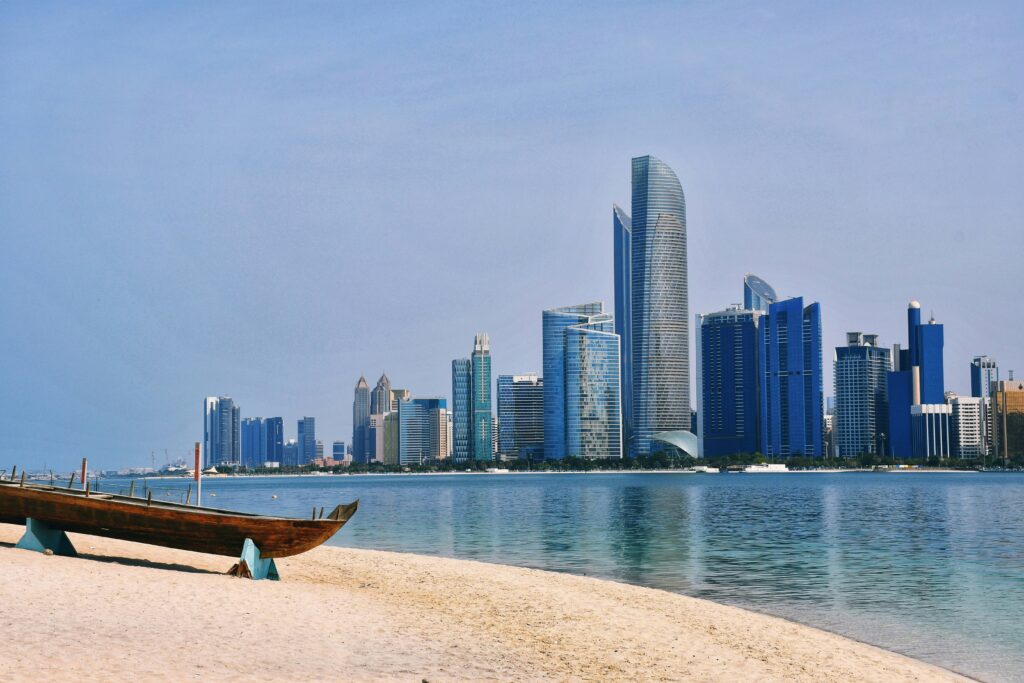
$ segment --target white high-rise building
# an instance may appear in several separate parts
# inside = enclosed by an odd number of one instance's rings
[[[954,454],[960,458],[970,460],[983,458],[987,453],[987,446],[985,412],[985,399],[977,397],[952,396],[946,398],[952,409],[952,437]]]

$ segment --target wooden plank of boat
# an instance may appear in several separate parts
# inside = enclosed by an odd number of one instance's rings
[[[106,493],[92,494],[82,490],[0,481],[0,522],[23,525],[28,517],[62,530],[199,552],[238,557],[247,537],[258,546],[261,556],[268,559],[292,556],[321,545],[338,531],[357,510],[358,500],[346,505],[338,505],[330,514],[318,519],[292,519],[204,508]]]

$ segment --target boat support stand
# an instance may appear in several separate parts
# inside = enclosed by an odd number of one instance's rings
[[[75,557],[78,554],[64,530],[52,527],[46,523],[33,518],[26,518],[26,530],[21,539],[17,542],[16,547],[18,548],[42,552],[49,550],[56,555]]]
[[[276,581],[280,578],[274,560],[270,558],[262,558],[259,549],[250,538],[246,538],[244,542],[242,552],[239,560],[227,573],[234,576],[256,580],[267,579]]]

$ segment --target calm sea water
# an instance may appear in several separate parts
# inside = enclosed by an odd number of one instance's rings
[[[205,479],[204,502],[210,506],[289,516],[308,516],[313,508],[360,498],[360,511],[331,542],[338,545],[456,557],[597,576],[686,594],[793,619],[991,681],[1024,680],[1024,475],[966,473],[848,474],[688,474],[353,476]],[[187,481],[154,481],[155,497],[178,499]],[[128,486],[111,481],[104,488]]]

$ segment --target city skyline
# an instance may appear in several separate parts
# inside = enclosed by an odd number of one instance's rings
[[[909,22],[900,8],[875,8],[887,18],[881,31],[857,23],[853,8],[826,8],[815,18],[788,7],[758,14],[733,6],[702,10],[648,6],[634,15],[667,52],[650,54],[633,38],[610,48],[602,37],[624,17],[607,6],[583,14],[545,7],[519,25],[505,26],[497,9],[476,33],[460,24],[444,38],[469,51],[492,45],[484,64],[454,64],[444,75],[430,55],[446,47],[416,30],[417,18],[390,13],[374,22],[352,10],[324,10],[320,20],[240,12],[245,60],[215,60],[216,33],[239,18],[223,8],[115,15],[116,32],[103,29],[111,14],[68,7],[76,33],[41,7],[0,7],[0,51],[23,66],[0,82],[0,124],[26,133],[0,140],[4,245],[19,257],[0,275],[4,329],[2,409],[10,428],[0,458],[28,466],[72,467],[84,454],[111,467],[144,463],[151,451],[187,454],[198,434],[194,397],[228,394],[250,415],[283,415],[288,439],[297,419],[312,414],[327,437],[351,440],[351,382],[364,370],[385,367],[417,396],[449,395],[450,365],[475,329],[489,330],[494,351],[492,376],[541,369],[540,311],[568,301],[614,301],[608,205],[630,206],[629,159],[653,154],[673,168],[687,193],[690,312],[716,311],[737,302],[736,283],[750,271],[774,284],[781,298],[799,295],[823,305],[823,349],[841,347],[849,330],[873,330],[887,346],[906,338],[898,302],[918,299],[945,324],[945,387],[968,396],[970,359],[985,354],[1024,374],[1019,320],[1004,316],[1015,280],[1010,269],[991,269],[978,242],[1015,254],[1024,249],[1015,179],[1021,176],[1019,106],[1021,52],[999,11],[938,6]],[[337,40],[338,26],[361,32],[369,45],[387,46],[386,91]],[[541,26],[557,27],[577,26],[583,47],[571,58]],[[659,94],[642,115],[607,92]],[[456,317],[406,285],[429,280]],[[756,63],[729,57],[752,38],[767,49]],[[169,57],[146,49],[155,34],[172,37]],[[281,44],[261,39],[282,21],[294,29]],[[388,268],[395,288],[382,292],[381,264]],[[544,75],[553,58],[571,74]],[[840,34],[815,32],[823,24],[847,26]],[[40,96],[30,82],[68,96]],[[831,363],[825,363],[824,386],[832,387]],[[951,22],[963,28],[954,36],[940,29]],[[817,65],[843,86],[830,88]],[[922,68],[944,76],[920,80]],[[252,360],[273,371],[252,373]]]

